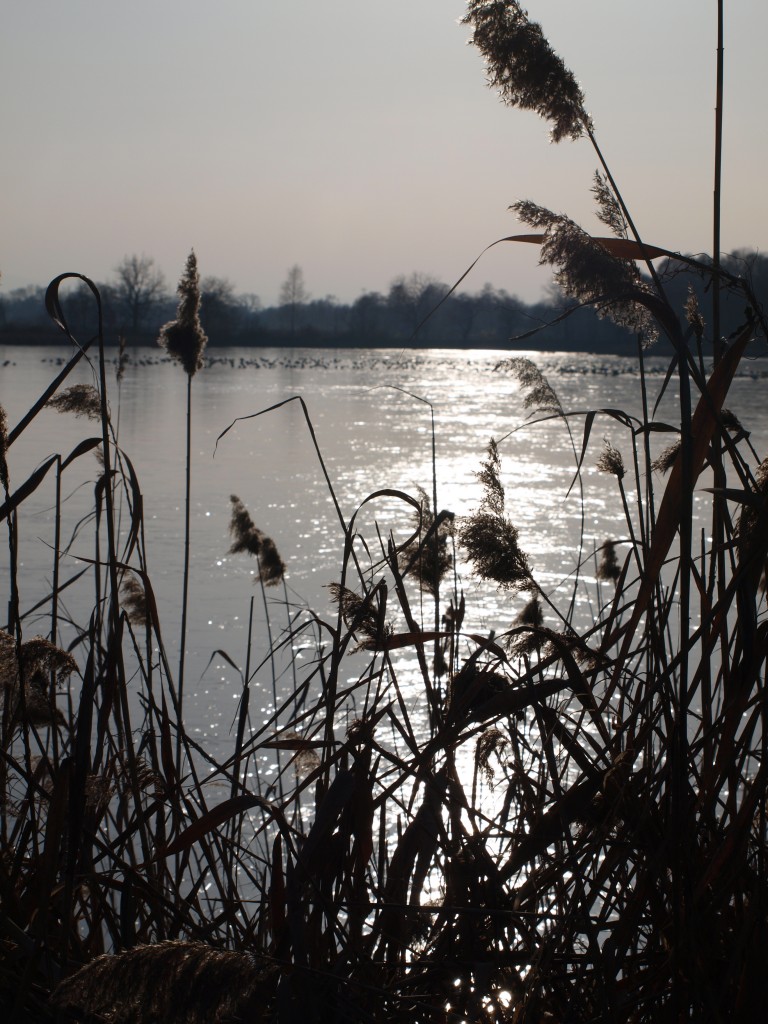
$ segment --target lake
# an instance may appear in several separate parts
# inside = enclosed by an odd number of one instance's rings
[[[260,596],[253,586],[254,563],[245,555],[229,555],[230,494],[241,497],[257,526],[274,539],[287,568],[288,596],[296,615],[306,606],[329,618],[333,613],[327,585],[338,580],[343,532],[299,402],[293,401],[265,415],[240,421],[216,444],[217,438],[235,421],[297,396],[304,400],[342,515],[347,522],[367,496],[384,488],[433,494],[431,408],[434,412],[437,504],[461,517],[478,507],[483,492],[476,476],[490,438],[499,439],[507,514],[517,527],[536,579],[558,605],[566,606],[572,593],[569,579],[578,561],[583,502],[577,486],[568,494],[582,442],[584,415],[570,417],[572,440],[560,417],[530,424],[521,388],[509,373],[494,367],[511,353],[489,352],[237,348],[209,350],[209,364],[193,380],[193,467],[190,605],[187,642],[186,717],[190,731],[214,750],[230,748],[232,723],[242,683],[227,659],[244,666],[250,597],[257,592],[253,665],[266,648],[266,619]],[[171,665],[178,656],[184,505],[186,379],[181,369],[156,349],[135,350],[119,389],[112,372],[108,381],[112,418],[121,446],[135,465],[143,494],[149,564]],[[642,400],[635,358],[516,352],[535,361],[570,414],[610,407],[639,415]],[[583,468],[584,578],[577,595],[577,621],[588,622],[597,594],[592,553],[608,537],[622,539],[626,531],[615,479],[595,467],[605,437],[631,458],[628,434],[608,416],[596,418]],[[69,358],[67,346],[40,348],[0,347],[0,399],[12,428]],[[52,475],[26,503],[20,520],[22,612],[47,593],[53,541],[54,479]],[[98,432],[98,425],[45,409],[9,451],[11,482],[17,487],[47,455],[68,453],[85,437]],[[73,538],[63,569],[72,573],[93,555],[89,533],[73,533],[90,504],[99,467],[91,454],[66,470],[64,537]],[[726,402],[751,432],[759,456],[768,451],[768,360],[745,361]],[[457,584],[467,597],[466,631],[483,634],[507,628],[527,597],[510,598],[473,578],[468,566],[459,559]],[[408,536],[411,510],[396,498],[386,497],[366,505],[356,524],[373,559],[379,554],[377,535]],[[93,589],[73,587],[66,593],[64,604],[74,621],[86,622]],[[266,720],[272,704],[270,665],[257,674],[262,696],[253,706],[255,718]],[[287,619],[281,588],[269,596],[273,635],[278,635]],[[650,358],[648,367],[651,402],[662,387],[667,360]],[[677,421],[673,380],[656,418],[673,424]],[[95,382],[94,370],[82,363],[66,383]],[[6,553],[0,565],[0,598],[7,603],[8,569]],[[28,632],[48,631],[45,610],[28,620]],[[283,699],[296,684],[288,671],[277,681]],[[312,654],[293,645],[298,667]],[[653,443],[662,448],[673,438],[662,433]],[[425,606],[424,619],[428,627],[433,613]]]

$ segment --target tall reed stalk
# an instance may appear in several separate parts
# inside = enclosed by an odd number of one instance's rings
[[[199,275],[195,253],[191,250],[177,289],[179,300],[177,318],[162,326],[158,342],[167,352],[182,365],[187,378],[185,452],[184,554],[180,632],[180,645],[177,680],[178,714],[183,715],[190,562],[191,458],[192,418],[192,378],[204,366],[203,353],[208,340],[199,321],[200,297]],[[177,765],[180,765],[181,727],[177,735]]]

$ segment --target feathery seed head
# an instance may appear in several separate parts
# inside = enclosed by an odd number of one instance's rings
[[[230,554],[247,553],[257,558],[259,568],[258,579],[266,586],[276,585],[282,580],[285,572],[285,566],[273,541],[255,526],[245,506],[236,494],[230,497],[232,508],[229,530],[233,540],[230,550]]]
[[[204,366],[203,355],[207,340],[199,319],[200,301],[200,285],[195,252],[191,251],[187,259],[185,268],[177,289],[179,301],[176,319],[167,323],[161,327],[158,342],[174,358],[181,363],[185,372],[191,377]]]
[[[481,578],[494,581],[503,589],[514,591],[532,588],[532,579],[527,557],[518,545],[518,531],[504,513],[504,491],[499,479],[500,461],[496,444],[492,439],[488,449],[489,457],[478,476],[485,485],[485,493],[478,510],[465,519],[459,533],[459,543],[465,547],[477,573]]]
[[[132,1021],[138,1024],[161,1020],[173,1024],[207,1024],[249,1017],[256,998],[265,1004],[274,988],[272,968],[245,953],[218,949],[202,942],[182,941],[161,941],[150,945],[136,946],[116,954],[104,954],[92,960],[58,985],[53,997],[55,1004],[113,1020]]]
[[[362,596],[336,582],[329,584],[328,588],[341,613],[342,618],[350,634],[361,638],[353,651],[382,649],[393,632],[392,626],[385,618],[387,588],[385,582],[382,580],[366,594]]]
[[[599,471],[609,473],[615,476],[620,480],[625,476],[625,469],[622,456],[620,451],[605,438],[603,450],[597,462],[597,467]]]
[[[292,730],[288,730],[280,733],[280,739],[286,742],[288,748],[292,753],[292,766],[297,777],[302,779],[318,768],[321,762],[311,740]]]
[[[92,420],[99,420],[101,416],[101,402],[98,390],[90,384],[75,384],[50,398],[47,404],[56,411],[62,413],[72,413],[77,417],[85,417]]]
[[[538,594],[529,600],[521,610],[516,619],[516,624],[524,625],[532,625],[538,627],[543,626],[543,611],[540,599]]]
[[[584,96],[573,74],[551,47],[539,24],[529,21],[527,13],[516,0],[469,0],[467,12],[461,22],[473,27],[472,43],[484,57],[489,85],[498,90],[504,103],[514,107],[533,111],[551,123],[551,140],[558,142],[567,137],[577,139],[592,125],[584,106]]]
[[[493,753],[501,761],[509,741],[507,736],[497,726],[492,726],[483,731],[478,738],[475,750],[475,764],[483,773],[489,787],[493,788],[495,775],[491,760]]]
[[[554,267],[554,279],[565,294],[583,304],[593,305],[599,316],[609,316],[618,325],[643,336],[646,341],[653,341],[658,335],[658,327],[642,301],[653,293],[641,277],[634,261],[615,257],[598,241],[588,234],[567,216],[554,213],[529,201],[519,201],[511,207],[522,222],[545,231],[538,263]]]
[[[403,575],[412,574],[417,580],[421,590],[434,596],[441,581],[453,566],[453,557],[448,544],[454,533],[454,515],[444,511],[436,518],[432,510],[428,495],[422,488],[418,488],[420,510],[414,513],[412,520],[415,527],[419,528],[419,534],[400,550],[398,558],[399,567]]]
[[[681,449],[682,442],[679,438],[663,450],[652,463],[652,469],[660,474],[665,475],[672,467]]]
[[[488,448],[488,460],[481,464],[481,468],[476,475],[479,481],[484,485],[485,490],[483,504],[489,511],[499,514],[503,513],[505,493],[504,488],[500,480],[500,458],[495,440],[491,439]]]
[[[508,519],[481,510],[467,518],[459,534],[460,543],[465,547],[477,573],[482,578],[496,582],[499,587],[513,592],[522,589],[528,589],[531,585],[531,575],[526,554],[519,547],[517,530]]]
[[[549,411],[562,414],[563,410],[556,393],[544,375],[532,361],[524,357],[514,357],[496,364],[495,370],[508,370],[520,385],[522,390],[526,392],[523,404],[524,408],[539,411]]]
[[[262,534],[261,550],[258,556],[259,568],[259,579],[267,586],[275,586],[283,579],[285,572],[285,567],[274,542],[270,537]]]
[[[148,605],[144,589],[136,578],[132,575],[127,575],[123,581],[121,588],[121,600],[129,621],[134,625],[141,626],[146,626],[148,619]]]
[[[73,656],[41,636],[36,636],[22,644],[19,652],[13,635],[0,630],[0,706],[8,702],[14,721],[39,725],[63,724],[63,716],[53,702],[49,689],[50,674],[55,672],[60,683],[78,668]]]
[[[244,504],[238,496],[232,495],[230,499],[232,507],[229,531],[233,541],[229,550],[232,555],[245,552],[255,556],[260,553],[262,541],[262,534],[255,526]]]
[[[700,340],[703,338],[705,327],[705,322],[699,306],[696,294],[689,285],[688,295],[685,306],[686,319],[691,326],[696,337]]]
[[[616,583],[620,576],[621,572],[616,555],[615,543],[611,538],[604,541],[601,549],[602,553],[600,562],[597,569],[596,575],[597,579]]]
[[[721,411],[720,417],[722,425],[725,429],[735,433],[740,433],[745,436],[749,436],[749,432],[745,430],[742,424],[736,415],[731,410],[724,407]]]
[[[598,205],[597,218],[609,228],[616,237],[623,238],[628,238],[628,226],[624,215],[607,178],[596,171],[592,191]]]

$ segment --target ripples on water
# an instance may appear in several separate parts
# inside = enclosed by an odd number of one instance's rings
[[[572,442],[560,418],[530,423],[519,387],[508,374],[493,369],[509,352],[235,349],[214,351],[208,365],[194,380],[192,563],[187,680],[189,729],[217,754],[231,749],[230,731],[240,693],[240,680],[217,650],[244,664],[253,567],[245,555],[228,555],[229,495],[239,494],[259,527],[273,537],[287,566],[290,599],[331,615],[326,584],[338,579],[342,542],[341,528],[297,401],[264,416],[238,422],[214,450],[217,437],[233,422],[296,395],[305,400],[342,514],[347,521],[366,496],[384,487],[432,494],[432,434],[428,401],[435,415],[438,506],[463,516],[478,505],[482,491],[475,476],[490,438],[499,438],[508,515],[517,527],[537,580],[564,608],[570,598],[569,578],[578,562],[583,502],[577,485],[567,498],[582,442],[584,416],[571,417]],[[137,352],[119,390],[111,377],[110,402],[121,445],[135,464],[144,496],[149,570],[158,598],[166,643],[173,663],[178,634],[183,528],[185,379],[180,369],[150,349]],[[639,416],[642,402],[635,359],[526,353],[546,375],[569,413],[614,407]],[[626,536],[615,480],[594,468],[604,436],[631,458],[627,434],[605,415],[595,420],[583,471],[585,581],[578,594],[577,619],[586,624],[599,597],[591,554],[607,538]],[[52,379],[65,358],[58,349],[0,347],[0,398],[12,427]],[[53,478],[25,504],[21,522],[23,609],[45,594],[51,571]],[[48,454],[69,451],[96,426],[45,410],[10,451],[10,472],[17,486]],[[461,562],[457,582],[467,597],[466,631],[485,634],[507,628],[526,596],[513,600],[474,580]],[[768,423],[763,396],[768,365],[758,360],[744,365],[727,403],[749,429],[758,454],[766,451]],[[376,558],[376,528],[404,539],[409,529],[408,509],[388,497],[366,507],[356,523]],[[97,464],[80,460],[68,473],[65,535],[70,536],[91,500]],[[261,672],[262,694],[253,701],[255,727],[271,715],[271,674],[268,664]],[[656,401],[668,362],[652,358],[647,366],[650,402]],[[674,380],[656,418],[676,423]],[[73,588],[64,601],[75,621],[90,612]],[[259,609],[253,663],[265,652],[264,613]],[[92,557],[88,541],[73,537],[69,567],[75,570],[77,554]],[[285,609],[277,597],[270,612],[277,633],[285,624]],[[294,682],[290,672],[279,681],[283,698],[289,697]],[[74,380],[92,382],[91,370],[81,367]],[[663,433],[653,440],[659,449],[672,439]],[[299,669],[312,658],[308,649],[299,655]],[[424,695],[412,693],[415,710]]]

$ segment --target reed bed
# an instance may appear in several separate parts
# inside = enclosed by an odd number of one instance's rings
[[[252,725],[249,701],[258,669],[250,632],[241,672],[242,693],[231,755],[217,761],[185,729],[179,671],[169,663],[144,543],[145,499],[131,458],[121,448],[108,402],[103,330],[81,343],[69,331],[60,294],[65,274],[48,287],[46,306],[73,346],[73,356],[28,414],[12,428],[0,418],[1,519],[7,532],[8,610],[0,641],[2,700],[0,836],[0,997],[7,1021],[77,1020],[122,1022],[391,1021],[637,1022],[761,1020],[768,1014],[766,826],[767,466],[726,407],[729,383],[765,323],[746,283],[702,262],[691,268],[743,296],[749,308],[743,327],[724,344],[699,309],[673,310],[651,260],[662,250],[642,242],[605,167],[594,191],[612,238],[595,240],[567,219],[528,203],[518,205],[564,290],[635,331],[643,415],[612,409],[568,410],[534,364],[517,358],[497,367],[525,396],[532,420],[557,418],[574,441],[574,487],[588,464],[613,477],[626,534],[574,552],[572,587],[565,599],[538,584],[505,504],[504,463],[516,456],[514,431],[477,455],[483,500],[464,521],[437,507],[435,480],[415,495],[383,487],[346,516],[335,497],[307,407],[304,420],[333,499],[344,544],[330,619],[267,595],[281,592],[284,563],[237,496],[232,497],[232,552],[257,559],[257,581],[270,630],[268,670],[292,673],[292,693],[281,704],[276,684],[270,721]],[[547,116],[557,138],[595,137],[576,83],[518,4],[474,1],[466,18],[506,100]],[[80,360],[93,358],[96,389],[78,397],[99,424],[72,452],[54,454],[23,482],[13,476],[13,445],[47,402],[62,403],[67,378]],[[92,515],[93,557],[73,580],[63,574],[64,520],[61,483],[69,466],[98,450],[101,459]],[[18,563],[18,530],[26,505],[46,478],[56,480],[56,536],[49,593],[29,599]],[[510,596],[509,627],[493,635],[477,630],[460,582],[466,558],[478,576]],[[674,345],[667,376],[653,394],[643,369],[649,342],[659,333]],[[62,599],[75,582],[93,589],[88,621],[69,621]],[[673,381],[679,395],[679,423],[659,422],[655,405]],[[402,507],[400,540],[377,524],[376,507],[382,501]],[[574,621],[575,596],[590,591],[594,618],[586,629]],[[708,496],[707,525],[693,528],[693,490]],[[277,781],[262,779],[256,765],[266,751],[278,761]],[[199,328],[190,266],[183,300]],[[424,695],[416,718],[403,695],[416,685]],[[310,642],[315,656],[298,664],[292,652]],[[611,444],[595,438],[605,422],[613,429]]]

